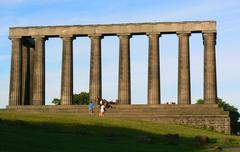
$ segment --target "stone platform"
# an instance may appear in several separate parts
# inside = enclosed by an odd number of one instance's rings
[[[160,105],[113,105],[113,108],[107,109],[105,116],[108,117],[112,117],[124,119],[124,118],[131,119],[157,121],[165,123],[171,123],[188,125],[193,126],[200,128],[205,128],[213,130],[218,132],[222,132],[226,134],[230,134],[230,120],[229,113],[225,111],[221,108],[219,108],[217,104],[205,104],[199,105],[195,104],[187,105],[166,105],[162,104]],[[29,106],[23,105],[25,106],[8,106],[5,111],[14,112],[24,112],[39,113],[43,112],[56,113],[78,113],[84,115],[88,115],[88,107],[85,105],[62,105],[56,106],[52,105],[42,106]],[[96,116],[99,110],[97,105],[95,109]]]

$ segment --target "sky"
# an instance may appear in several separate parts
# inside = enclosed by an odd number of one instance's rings
[[[218,96],[238,108],[240,108],[240,41],[240,0],[234,0],[174,0],[90,0],[0,0],[0,108],[4,108],[8,103],[11,49],[11,41],[8,39],[9,27],[22,26],[72,25],[97,24],[129,23],[156,22],[188,21],[205,20],[216,20],[217,24],[217,41],[216,48],[217,68]],[[160,48],[161,98],[162,103],[177,101],[178,39],[174,33],[169,35],[163,35],[159,38]],[[132,36],[130,41],[131,61],[131,81],[132,103],[137,104],[147,104],[147,78],[148,56],[148,39],[146,35]],[[119,41],[118,36],[106,36],[102,41],[102,97],[108,100],[113,100],[117,98],[118,76]],[[46,43],[46,104],[51,104],[52,98],[60,98],[61,69],[62,47],[62,42],[60,38],[50,38]],[[74,93],[78,93],[84,91],[88,91],[89,85],[90,51],[90,41],[88,37],[82,37],[74,40]],[[191,90],[193,104],[198,99],[203,98],[203,46],[202,35],[199,33],[190,35]]]

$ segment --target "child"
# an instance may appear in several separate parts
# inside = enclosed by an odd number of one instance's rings
[[[88,106],[89,109],[89,113],[91,116],[94,112],[94,104],[91,100]]]
[[[105,109],[105,105],[101,105],[100,107],[100,111],[99,116],[102,117],[104,116]]]

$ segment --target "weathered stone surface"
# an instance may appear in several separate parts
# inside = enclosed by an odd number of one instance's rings
[[[190,64],[189,45],[189,39],[190,33],[185,33],[187,32],[181,33],[183,32],[179,33],[178,32],[179,42],[179,50],[178,69],[178,104],[190,104],[191,102],[191,97],[190,80]]]
[[[24,45],[24,40],[21,45],[22,45],[22,56],[21,75],[22,78],[21,83],[22,81],[21,90],[22,90],[21,93],[22,98],[21,99],[21,104],[23,105],[27,105],[29,101],[29,94],[28,96],[29,91],[28,88],[29,90],[29,84],[28,80],[29,74],[29,67],[28,69],[29,63],[29,48],[26,43]]]
[[[33,97],[33,104],[36,105],[44,105],[45,103],[45,40],[44,36],[36,36],[35,38],[34,36],[35,44],[35,55],[34,72],[34,80]]]
[[[12,52],[11,65],[10,82],[9,99],[9,105],[20,105],[21,103],[21,67],[22,53],[21,42],[21,38],[17,37],[13,38],[12,39]]]
[[[62,36],[63,44],[62,61],[62,72],[61,89],[61,104],[65,105],[69,105],[72,104],[73,92],[73,37],[69,36],[64,36],[63,38]]]
[[[90,86],[89,90],[90,96],[90,100],[96,103],[98,100],[102,98],[102,80],[101,63],[101,36],[99,35],[90,35],[91,41],[91,45],[90,70]]]
[[[129,40],[131,36],[127,34],[122,34],[120,35],[119,36],[120,43],[119,50],[119,69],[118,92],[118,96],[119,104],[131,104],[131,91],[130,68],[130,47]]]
[[[217,101],[217,87],[216,68],[216,58],[215,51],[216,37],[216,33],[214,32],[205,32],[204,34],[203,32],[204,46],[204,99],[205,103],[211,104],[215,104]]]
[[[160,104],[160,73],[159,49],[159,38],[160,34],[158,33],[150,33],[148,34],[149,40],[149,48],[148,67],[148,104]]]
[[[23,105],[27,105],[32,104],[33,89],[34,83],[33,76],[34,78],[34,60],[35,62],[34,55],[34,47],[33,40],[30,38],[23,38],[22,41],[22,60],[21,69],[22,67],[21,74],[21,80],[22,78],[21,87],[21,104]]]
[[[30,63],[29,68],[29,84],[30,82],[29,87],[29,104],[32,105],[33,103],[33,97],[34,81],[34,72],[35,56],[35,46],[31,46],[30,49],[30,58],[29,65]]]

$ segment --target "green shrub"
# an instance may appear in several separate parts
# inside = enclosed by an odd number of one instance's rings
[[[73,104],[76,105],[81,105],[88,104],[89,102],[89,93],[87,92],[82,92],[78,94],[74,94],[73,97]],[[61,100],[57,98],[54,98],[52,102],[53,103],[56,105],[60,105],[61,104]]]

